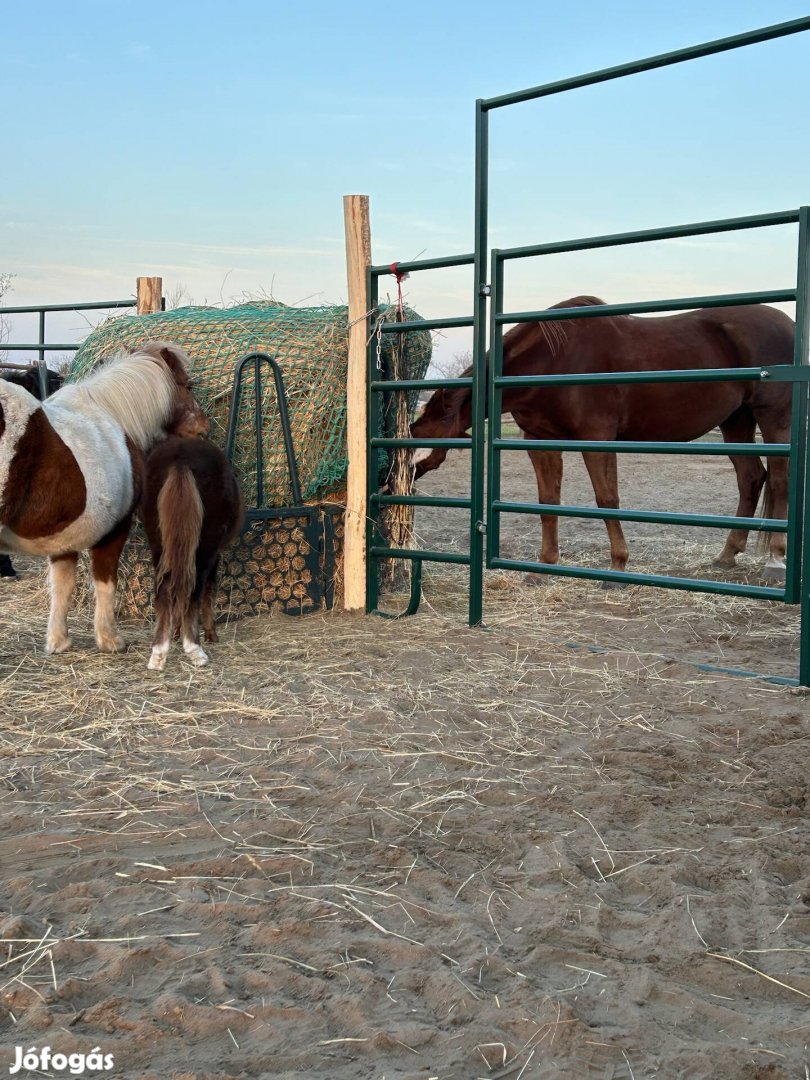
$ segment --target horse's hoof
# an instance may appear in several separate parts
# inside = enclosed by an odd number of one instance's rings
[[[215,629],[214,629],[204,631],[204,640],[208,643],[217,643],[219,639],[218,635]]]
[[[48,638],[46,641],[45,650],[46,654],[50,655],[59,654],[66,651],[71,647],[72,640],[69,636],[62,638]]]
[[[778,584],[784,584],[786,572],[784,565],[773,564],[775,565],[767,565],[763,568],[761,576],[762,580],[768,582]]]
[[[719,556],[712,560],[712,564],[715,568],[728,570],[736,568],[736,557],[729,557]]]
[[[147,665],[147,670],[163,671],[166,663],[166,655],[153,655],[150,658]]]
[[[524,584],[534,587],[541,587],[547,585],[546,575],[539,573],[526,573],[523,578]]]
[[[602,590],[607,590],[611,591],[618,590],[622,590],[626,588],[626,583],[622,581],[604,580],[601,583]]]

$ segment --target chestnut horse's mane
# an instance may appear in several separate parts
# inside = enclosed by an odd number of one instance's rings
[[[543,338],[553,357],[565,343],[570,320],[519,323],[503,336],[504,354],[515,359],[529,348],[534,347],[539,338]],[[592,295],[581,295],[552,305],[548,310],[564,308],[605,305],[605,301]]]

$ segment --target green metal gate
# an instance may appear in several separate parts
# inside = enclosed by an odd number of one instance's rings
[[[369,441],[372,457],[377,449],[397,447],[462,447],[471,449],[470,499],[377,494],[377,470],[369,468],[368,611],[378,609],[378,560],[391,556],[413,560],[411,601],[406,614],[418,608],[422,562],[464,563],[470,567],[469,623],[479,625],[483,615],[483,568],[507,569],[784,601],[801,607],[800,662],[799,680],[783,680],[810,686],[810,529],[803,528],[810,504],[807,464],[810,358],[810,208],[492,251],[488,265],[488,116],[498,108],[810,30],[810,16],[773,26],[476,103],[475,253],[397,265],[400,272],[472,264],[474,275],[474,316],[384,325],[381,332],[473,326],[473,375],[467,380],[394,381],[382,379],[373,345],[369,349]],[[675,238],[781,225],[798,222],[797,284],[792,289],[681,298],[651,302],[523,312],[503,311],[505,264],[511,260]],[[796,331],[793,367],[506,377],[502,373],[502,337],[504,324],[790,301],[796,302]],[[733,379],[768,379],[793,383],[791,444],[700,444],[655,442],[503,439],[501,431],[501,395],[506,387],[559,384],[700,381],[729,381]],[[651,453],[790,456],[788,520],[604,509],[503,501],[500,497],[500,454],[518,449]],[[788,531],[788,551],[785,587],[780,588],[504,559],[499,552],[499,526],[502,513],[538,514],[769,531]],[[395,390],[435,389],[467,383],[472,390],[472,425],[470,438],[421,440],[380,438],[380,394]],[[376,520],[381,506],[394,503],[469,509],[470,554],[389,549],[380,540]],[[392,271],[389,266],[372,266],[369,275],[372,307],[376,307],[379,277]],[[487,412],[491,420],[487,446],[485,421]],[[487,329],[490,341],[489,372],[487,362]],[[485,504],[485,474],[489,482]]]

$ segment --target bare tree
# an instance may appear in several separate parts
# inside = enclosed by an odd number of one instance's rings
[[[432,368],[438,373],[438,377],[445,378],[456,378],[462,375],[463,372],[472,365],[472,350],[467,350],[462,352],[456,353],[449,357],[433,357],[431,363]]]
[[[0,302],[4,296],[12,287],[13,274],[8,273],[0,273]],[[8,340],[10,328],[7,320],[0,313],[0,346]],[[3,350],[0,354],[0,359],[7,359],[7,353]]]

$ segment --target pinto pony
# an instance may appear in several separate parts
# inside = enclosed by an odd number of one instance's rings
[[[218,568],[222,551],[240,532],[245,516],[244,500],[230,465],[221,450],[206,440],[169,438],[156,446],[147,458],[142,512],[155,570],[155,603],[157,622],[148,669],[164,670],[172,635],[177,628],[181,628],[183,648],[192,665],[203,666],[208,663],[208,655],[200,644],[200,619],[207,642],[216,642],[214,606]]]
[[[518,324],[503,337],[503,373],[510,376],[754,367],[793,363],[794,325],[789,316],[767,305],[697,310],[665,317],[603,316]],[[757,425],[766,442],[790,442],[792,393],[789,383],[750,381],[535,386],[503,389],[502,412],[510,412],[526,439],[692,441],[719,426],[725,442],[754,443]],[[787,517],[788,466],[785,458],[768,458],[767,471],[758,456],[731,455],[739,492],[737,517],[753,517],[764,486],[766,516]],[[413,438],[459,437],[471,427],[471,390],[446,388],[437,390],[410,429]],[[619,508],[619,495],[615,452],[583,452],[598,507]],[[540,503],[560,505],[563,462],[560,451],[529,450]],[[543,515],[540,562],[553,564],[559,561],[558,516]],[[770,555],[762,576],[774,580],[784,579],[786,544],[785,533],[770,533]],[[625,570],[629,552],[619,520],[606,520],[613,570]],[[715,564],[729,569],[746,546],[748,531],[733,528]],[[442,464],[448,451],[440,448],[415,452],[416,478]],[[553,306],[567,308],[604,304],[596,297],[580,296]],[[528,580],[542,580],[542,575],[531,575]]]
[[[114,597],[118,563],[142,489],[144,453],[170,430],[189,438],[207,433],[209,422],[192,395],[184,352],[169,343],[157,342],[144,345],[139,351],[111,360],[80,382],[65,385],[41,404],[22,388],[0,379],[0,551],[46,556],[49,561],[50,610],[45,649],[48,654],[68,649],[67,616],[74,588],[78,552],[90,549],[95,592],[95,638],[100,651],[116,651],[123,646],[115,626]]]

